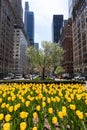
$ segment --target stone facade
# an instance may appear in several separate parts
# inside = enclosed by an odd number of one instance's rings
[[[74,62],[74,72],[77,72],[86,74],[87,72],[87,0],[83,0],[81,1],[79,0],[75,2],[73,6],[72,15],[72,20],[73,20],[72,24],[73,40],[73,56],[74,60],[73,58]]]
[[[11,5],[9,1],[10,0],[0,0],[0,73],[4,73],[4,74],[8,72],[12,72],[11,71],[13,67],[13,37],[14,17],[15,15]]]

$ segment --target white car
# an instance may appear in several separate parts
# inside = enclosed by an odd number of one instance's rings
[[[84,76],[80,76],[79,79],[79,80],[83,80],[84,82],[85,78]]]
[[[84,76],[75,76],[74,79],[77,80],[83,80],[84,82],[85,78]]]
[[[16,74],[14,78],[14,79],[23,80],[24,79],[22,75],[23,74]]]
[[[7,80],[9,80],[14,78],[14,74],[10,73],[9,73],[2,79]]]
[[[5,80],[10,80],[12,78],[9,76],[2,78]]]
[[[79,77],[81,76],[75,76],[74,78],[75,80],[79,80]]]

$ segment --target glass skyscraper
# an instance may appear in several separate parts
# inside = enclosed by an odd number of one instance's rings
[[[29,38],[30,44],[30,45],[34,45],[34,13],[31,11],[29,11],[29,6],[28,2],[25,2],[25,10],[24,23],[24,27],[27,34]]]
[[[53,42],[54,42],[58,43],[60,38],[60,30],[63,26],[63,15],[53,15]]]

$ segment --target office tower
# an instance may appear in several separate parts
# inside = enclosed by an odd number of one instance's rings
[[[64,51],[63,58],[61,62],[61,66],[63,67],[64,71],[64,73],[69,75],[70,77],[73,73],[73,47],[72,32],[72,20],[70,17],[68,20],[64,20],[64,24],[65,23],[63,28],[62,31],[60,40],[60,44]]]
[[[13,35],[14,19],[14,15],[15,15],[11,5],[9,1],[10,0],[0,0],[0,73],[3,73],[5,75],[7,73],[12,71],[13,63]]]
[[[15,28],[17,29],[14,29],[14,44],[13,59],[14,59],[13,66],[13,72],[16,73],[21,73],[22,74],[26,72],[27,65],[27,61],[25,53],[27,46],[27,38],[25,34],[25,32],[23,32],[23,30],[19,28]]]
[[[23,12],[22,7],[21,0],[10,0],[12,7],[15,13],[15,17],[14,28],[14,35],[13,50],[13,72],[16,73],[24,73],[27,63],[27,60],[25,55],[25,51],[27,47],[28,43],[29,42],[24,30],[23,21]]]
[[[60,30],[63,26],[63,15],[53,15],[53,25],[52,29],[54,30],[52,30],[53,36],[53,42],[59,43],[58,42],[60,38]]]
[[[24,23],[24,27],[27,34],[29,38],[30,44],[30,45],[34,45],[34,13],[31,11],[29,11],[29,6],[28,2],[25,2],[25,10]]]
[[[74,0],[72,6],[72,26],[73,42],[73,52],[74,68],[74,72],[83,73],[85,73],[86,75],[87,71],[87,0]]]

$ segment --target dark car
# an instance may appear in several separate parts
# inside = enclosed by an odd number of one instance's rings
[[[3,73],[0,73],[0,80],[4,79],[3,78]]]

